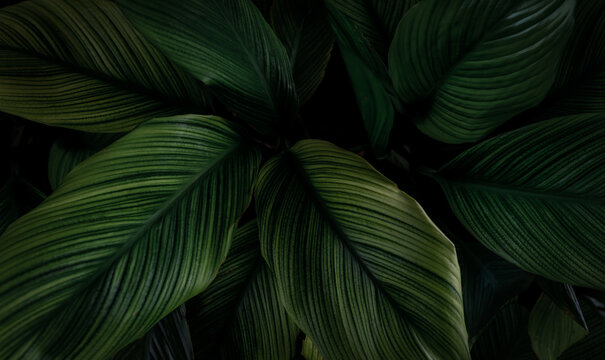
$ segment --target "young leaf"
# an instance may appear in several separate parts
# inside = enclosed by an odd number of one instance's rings
[[[193,360],[193,350],[188,325],[185,318],[185,306],[182,305],[164,318],[158,323],[142,338],[131,344],[113,357],[112,360],[131,360],[135,359],[144,360]]]
[[[587,330],[574,321],[573,318],[561,310],[548,296],[542,295],[532,310],[529,317],[528,329],[533,349],[540,360],[556,360],[566,349],[586,336]]]
[[[389,69],[396,92],[405,105],[422,102],[422,113],[416,120],[417,128],[437,140],[449,143],[461,143],[477,141],[513,116],[539,103],[547,94],[554,80],[558,58],[564,47],[573,23],[574,0],[483,1],[463,0],[424,0],[407,12],[399,24],[389,52]]]
[[[560,282],[605,290],[605,189],[602,185],[605,181],[605,115],[582,115],[558,118],[541,122],[492,138],[469,149],[442,167],[436,175],[456,216],[475,237],[494,252],[527,271]]]
[[[301,354],[306,360],[324,360],[323,356],[320,354],[318,350],[314,345],[311,340],[308,336],[306,336],[303,342]]]
[[[243,140],[228,122],[220,118],[195,115],[150,120],[82,163],[70,173],[60,187],[39,206],[10,225],[0,239],[0,335],[0,358],[105,359],[150,330],[152,326],[185,301],[203,290],[213,278],[226,255],[237,220],[249,204],[251,187],[260,161],[260,153]]]
[[[315,140],[303,140],[289,150],[267,162],[260,174],[255,193],[262,253],[275,277],[281,302],[306,335],[311,337],[318,349],[326,358],[347,359],[437,358],[468,359],[467,335],[464,323],[459,269],[454,246],[431,221],[416,201],[398,189],[396,185],[379,173],[360,157],[326,142]]]
[[[229,359],[291,359],[295,354],[295,342],[299,331],[279,303],[273,279],[260,253],[257,223],[253,221],[238,229],[227,257],[216,278],[206,290],[187,303],[196,358]]]
[[[201,80],[229,107],[240,116],[265,133],[274,134],[287,128],[297,106],[297,101],[290,62],[286,50],[254,4],[249,0],[185,0],[177,2],[169,2],[157,0],[119,0],[119,4],[133,24],[171,59]]]
[[[271,22],[276,33],[286,48],[293,70],[293,77],[300,104],[304,104],[316,90],[324,76],[334,41],[334,36],[332,32],[325,7],[321,0],[274,0],[271,12]]]
[[[201,84],[192,77],[175,67],[134,30],[113,2],[105,0],[31,0],[0,9],[0,97],[0,110],[42,123],[94,132],[123,132],[131,129],[140,123],[153,117],[194,111],[203,112],[205,107]]]

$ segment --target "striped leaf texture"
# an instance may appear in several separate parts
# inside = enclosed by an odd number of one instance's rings
[[[140,123],[153,117],[190,112],[204,112],[205,106],[202,85],[192,77],[173,65],[132,27],[112,1],[102,0],[31,0],[0,9],[0,110],[34,121],[52,125],[94,132],[121,132],[130,130]]]
[[[156,324],[143,338],[136,341],[115,355],[111,360],[193,360],[193,349],[189,332],[189,327],[186,321],[185,314],[185,305],[182,305]]]
[[[331,24],[338,38],[339,46],[347,48],[354,52],[382,82],[389,83],[386,64],[389,47],[397,25],[405,12],[420,0],[325,0],[326,4],[330,12]]]
[[[257,360],[292,359],[295,354],[295,343],[299,332],[298,328],[289,318],[284,308],[280,305],[273,278],[261,255],[256,221],[254,220],[237,230],[229,253],[216,278],[206,290],[187,303],[196,358],[203,359],[246,359]]]
[[[547,296],[543,294],[539,299],[530,313],[528,325],[528,330],[534,352],[540,360],[556,360],[566,349],[586,336],[588,332],[580,325],[572,317],[561,309]]]
[[[157,0],[120,0],[119,5],[136,27],[171,59],[201,80],[230,108],[242,118],[250,122],[253,126],[267,134],[274,134],[288,128],[297,105],[297,101],[291,65],[286,50],[258,9],[250,0],[185,0],[177,2],[169,2]]]
[[[605,289],[605,166],[605,115],[583,115],[557,118],[537,123],[487,140],[467,150],[441,168],[436,177],[444,190],[451,208],[456,216],[475,237],[494,252],[527,271],[560,282],[600,289]]]
[[[516,298],[506,303],[491,320],[473,345],[471,353],[473,360],[538,360],[532,349],[528,331],[529,311],[519,304]]]
[[[293,77],[300,104],[304,104],[313,94],[323,79],[330,56],[334,41],[334,36],[329,23],[326,9],[322,0],[274,0],[271,10],[271,21],[273,28],[285,47],[291,62]]]
[[[231,124],[220,118],[197,115],[185,115],[150,120],[82,163],[68,175],[60,187],[39,206],[10,225],[0,239],[0,340],[0,359],[106,359],[128,344],[144,335],[155,324],[185,301],[202,291],[212,280],[226,256],[236,224],[251,199],[251,188],[260,160],[260,153],[241,139]]]
[[[385,156],[389,142],[389,138],[395,115],[393,106],[389,95],[377,77],[355,53],[341,46],[341,51],[343,59],[348,71],[361,115],[368,137],[370,144],[375,155],[379,157]]]
[[[389,71],[396,91],[404,105],[416,108],[416,125],[420,130],[436,140],[448,143],[464,143],[477,141],[515,115],[540,103],[547,94],[555,78],[557,63],[573,24],[574,0],[489,0],[485,1],[465,0],[442,1],[438,0],[423,0],[406,13],[399,24],[389,52]]]
[[[519,295],[527,289],[533,280],[533,276],[520,269],[516,266],[494,254],[480,244],[474,243],[457,243],[462,275],[463,296],[466,322],[469,335],[473,340],[496,314],[502,306],[512,298]]]
[[[464,321],[459,268],[454,246],[431,221],[416,201],[398,189],[396,185],[379,173],[360,157],[327,142],[316,140],[305,140],[267,162],[261,171],[255,192],[262,253],[275,277],[281,303],[323,356],[336,359],[355,359],[438,358],[467,359],[469,355]]]

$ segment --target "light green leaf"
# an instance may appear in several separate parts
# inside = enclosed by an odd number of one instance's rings
[[[0,9],[0,110],[48,125],[59,126],[94,132],[123,132],[131,129],[140,123],[153,117],[189,112],[203,112],[205,107],[202,86],[195,79],[174,66],[134,30],[113,2],[105,0],[31,0]]]
[[[185,306],[181,305],[157,324],[142,338],[133,343],[114,356],[111,360],[193,360],[193,350],[188,325],[185,318]]]
[[[398,26],[389,54],[389,70],[396,91],[403,103],[419,107],[416,124],[420,130],[435,139],[449,143],[461,143],[477,141],[515,115],[538,104],[546,96],[555,77],[558,59],[573,25],[574,0],[530,0],[524,1],[424,0],[405,14]]]
[[[330,13],[331,22],[340,46],[349,49],[362,60],[366,65],[385,86],[390,83],[387,72],[386,63],[389,47],[397,25],[404,13],[420,0],[325,0]]]
[[[216,278],[206,290],[187,303],[196,358],[225,359],[292,359],[295,354],[295,342],[299,331],[279,303],[273,279],[260,253],[257,224],[254,220],[237,230],[229,253]]]
[[[504,304],[512,298],[519,295],[528,288],[533,280],[533,276],[523,271],[516,266],[494,254],[480,244],[474,243],[457,243],[462,274],[463,298],[467,328],[470,337],[475,337],[496,314]]]
[[[529,317],[528,330],[532,345],[535,352],[540,360],[556,360],[566,349],[586,336],[587,332],[584,328],[574,321],[572,317],[567,314],[556,305],[548,296],[542,295],[537,302],[531,312]]]
[[[304,332],[312,338],[319,351],[327,358],[344,359],[447,358],[468,359],[467,335],[464,323],[459,269],[454,246],[431,221],[416,201],[398,189],[396,185],[379,173],[360,157],[326,142],[315,140],[303,140],[286,152],[270,160],[261,171],[255,192],[262,253],[275,276],[281,303]]]
[[[156,323],[185,301],[202,291],[212,280],[225,257],[238,219],[250,201],[250,191],[260,160],[259,151],[244,141],[226,120],[196,114],[150,120],[82,163],[70,173],[60,187],[39,206],[10,225],[0,239],[0,350],[1,359],[106,359],[124,346],[141,337]]]
[[[324,360],[323,356],[320,354],[318,350],[314,345],[311,340],[307,335],[303,341],[301,355],[307,360]]]
[[[394,115],[394,110],[389,95],[374,74],[353,52],[341,47],[341,52],[351,80],[357,101],[366,130],[374,153],[379,157],[384,157],[388,146],[390,133],[393,125]]]
[[[241,117],[263,132],[272,134],[287,129],[297,105],[291,66],[286,50],[254,4],[249,0],[185,0],[177,2],[169,2],[157,0],[118,0],[126,15],[140,31],[162,50],[169,58],[186,69],[203,82],[229,107]]]
[[[305,103],[317,89],[324,76],[334,41],[334,36],[329,23],[326,8],[321,0],[275,0],[272,7],[271,14],[272,24],[276,33],[286,48],[293,70],[293,77],[300,104]]]
[[[541,122],[498,136],[472,147],[442,167],[436,175],[456,216],[475,237],[494,252],[527,271],[560,282],[605,290],[605,178],[605,114],[563,117]]]
[[[518,304],[517,299],[513,299],[504,305],[492,319],[473,345],[471,353],[473,360],[534,360],[536,357],[532,349],[527,327],[529,315],[528,310]]]

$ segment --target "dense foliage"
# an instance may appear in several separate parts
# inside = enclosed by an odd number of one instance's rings
[[[0,115],[5,156],[0,194],[0,359],[559,359],[599,359],[605,349],[605,0],[24,0],[0,8]]]

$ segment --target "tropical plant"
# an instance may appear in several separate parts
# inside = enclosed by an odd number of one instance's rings
[[[602,0],[237,0],[28,0],[0,8],[0,104],[5,150],[10,155],[0,191],[0,359],[535,359],[598,359],[605,353],[605,6]]]

